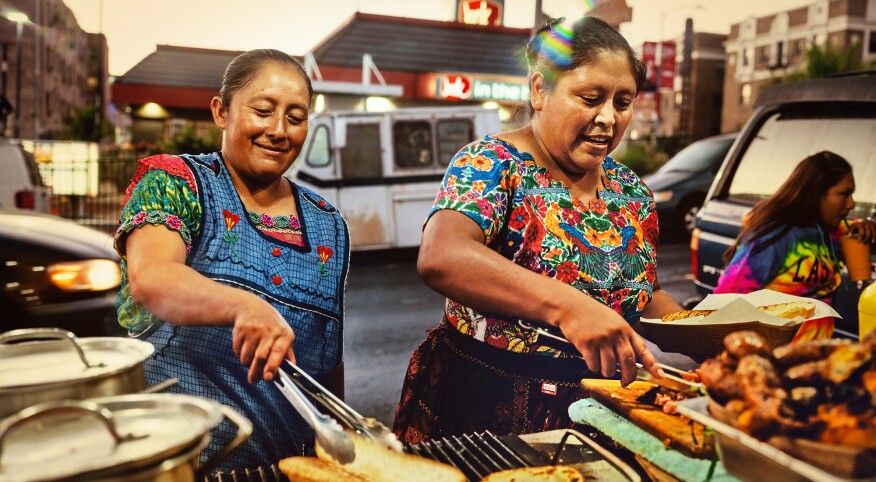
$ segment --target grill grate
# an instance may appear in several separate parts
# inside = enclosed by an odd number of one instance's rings
[[[407,452],[451,465],[461,470],[469,481],[479,481],[491,473],[503,470],[523,467],[531,465],[524,457],[490,432],[485,432],[432,440],[415,444],[411,444],[406,447]]]
[[[267,467],[258,467],[254,469],[247,468],[245,469],[235,469],[229,472],[218,472],[211,476],[206,478],[206,482],[288,482],[288,479],[281,473],[276,465],[273,464]]]

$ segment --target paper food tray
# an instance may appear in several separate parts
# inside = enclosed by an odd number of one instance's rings
[[[789,295],[770,290],[761,290],[744,295],[736,294],[710,294],[693,309],[698,310],[716,310],[709,315],[667,322],[657,319],[641,318],[642,328],[646,338],[660,347],[663,351],[680,353],[691,356],[706,357],[716,356],[724,349],[723,340],[725,336],[735,331],[746,330],[754,331],[764,337],[769,346],[773,348],[789,343],[795,335],[800,324],[807,320],[800,317],[793,320],[775,317],[756,307],[795,301],[810,301],[815,303],[815,312],[809,319],[840,316],[835,310],[822,301]]]
[[[861,481],[874,479],[852,479],[840,477],[794,457],[774,446],[756,439],[743,432],[716,419],[709,414],[707,396],[680,401],[677,406],[677,412],[712,429],[715,432],[719,456],[727,472],[745,481],[776,481],[789,482],[804,481],[835,482],[855,480]]]

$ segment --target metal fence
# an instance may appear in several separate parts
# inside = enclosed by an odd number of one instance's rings
[[[137,166],[137,160],[147,156],[146,154],[123,153],[102,154],[97,164],[91,163],[71,164],[61,167],[50,164],[40,165],[40,171],[44,178],[48,180],[66,177],[74,178],[83,177],[96,180],[96,187],[90,195],[73,195],[53,193],[51,203],[53,213],[73,220],[80,224],[108,232],[115,231],[121,211],[123,197]]]

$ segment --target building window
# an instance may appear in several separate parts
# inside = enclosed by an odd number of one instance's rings
[[[777,66],[781,66],[785,63],[783,58],[784,52],[784,43],[780,41],[776,45],[775,51],[776,55],[774,64]]]
[[[871,54],[876,54],[876,31],[870,31],[869,33],[868,52]]]
[[[188,122],[184,119],[174,118],[169,120],[168,125],[168,132],[170,139],[182,133],[186,126]]]
[[[751,48],[746,48],[741,51],[742,57],[742,66],[746,67],[750,65],[752,60],[753,53],[753,49]]]
[[[746,83],[741,86],[740,90],[740,94],[739,103],[743,105],[749,105],[751,100],[752,88],[750,84]]]

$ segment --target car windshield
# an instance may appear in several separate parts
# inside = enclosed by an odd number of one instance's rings
[[[856,206],[850,217],[862,217],[872,214],[876,197],[876,151],[873,147],[873,140],[876,136],[876,112],[847,108],[833,112],[824,109],[817,113],[777,113],[769,117],[760,128],[741,158],[737,170],[727,193],[728,199],[752,205],[774,193],[778,184],[775,179],[785,180],[800,161],[812,154],[826,150],[834,152],[848,160],[853,166],[856,188],[854,195]]]
[[[691,144],[680,151],[658,170],[658,172],[700,172],[709,170],[718,166],[726,154],[734,140],[732,137],[727,139],[702,140]]]

